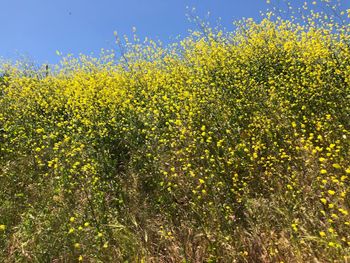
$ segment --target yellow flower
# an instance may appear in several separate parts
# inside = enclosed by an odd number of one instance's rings
[[[337,246],[335,245],[337,244],[333,242],[329,242],[328,245],[328,246],[333,247]]]
[[[328,190],[328,192],[330,195],[334,195],[335,193],[335,191],[333,190]]]
[[[327,234],[323,231],[320,231],[319,233],[321,237],[325,237],[326,235]]]
[[[339,169],[342,167],[337,163],[336,163],[332,165],[335,169]]]
[[[340,212],[344,215],[348,215],[348,211],[344,209],[340,209],[342,208],[338,209],[339,211]]]

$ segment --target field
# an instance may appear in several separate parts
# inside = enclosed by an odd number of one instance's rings
[[[33,70],[22,64],[2,64],[3,73],[0,84],[0,262],[346,262],[350,261],[350,33],[346,11],[335,16],[312,12],[302,21],[278,18],[269,12],[261,22],[246,19],[236,23],[236,31],[230,32],[204,27],[178,43],[165,48],[151,41],[119,44],[124,51],[116,64],[116,53],[105,51],[98,59],[85,56],[63,58],[60,67]]]

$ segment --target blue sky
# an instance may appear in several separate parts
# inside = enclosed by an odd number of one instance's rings
[[[165,43],[172,42],[177,35],[186,36],[189,29],[194,26],[186,19],[186,6],[197,9],[196,14],[203,18],[210,11],[210,21],[216,21],[220,16],[222,25],[229,29],[233,28],[232,21],[245,17],[260,18],[259,11],[264,11],[269,7],[264,0],[123,0],[8,0],[1,0],[0,29],[1,34],[0,47],[0,57],[11,59],[17,59],[21,54],[38,63],[56,63],[60,60],[56,53],[57,49],[63,54],[98,54],[101,48],[110,49],[115,49],[115,38],[112,32],[116,31],[121,35],[132,36],[132,28],[136,26],[137,32],[141,39],[147,36],[153,39],[158,39]],[[345,4],[350,8],[350,2],[346,0],[341,0]],[[305,0],[292,0],[291,2],[302,2]],[[309,4],[314,0],[308,0]]]
[[[76,55],[80,53],[89,54],[93,52],[98,53],[101,48],[110,49],[115,48],[113,31],[117,31],[121,35],[131,35],[132,27],[136,27],[138,35],[142,38],[147,36],[153,39],[159,39],[167,44],[178,35],[186,36],[188,29],[192,26],[186,18],[186,6],[195,7],[197,15],[204,17],[209,10],[211,14],[210,19],[214,21],[221,17],[223,25],[232,29],[232,21],[244,17],[259,17],[259,11],[268,8],[264,0],[130,0],[126,1],[116,0],[1,0],[0,27],[1,36],[0,47],[0,57],[14,59],[20,55],[24,55],[40,63],[55,63],[60,59],[56,54],[57,49],[64,54],[71,53]]]

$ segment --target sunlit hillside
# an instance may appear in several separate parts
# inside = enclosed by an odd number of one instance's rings
[[[3,63],[0,86],[0,262],[346,262],[350,260],[350,34],[348,13],[326,0],[304,7],[288,18],[277,10],[267,13],[259,23],[247,18],[236,23],[235,31],[211,29],[201,22],[202,27],[180,42],[164,47],[152,41],[118,42],[122,55],[106,51],[98,59],[85,56],[63,58],[61,66],[32,70],[19,61],[16,65]],[[308,11],[314,6],[318,11]]]

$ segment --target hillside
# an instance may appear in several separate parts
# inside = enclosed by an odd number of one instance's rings
[[[64,58],[60,67],[48,72],[22,70],[23,66],[2,65],[6,72],[0,83],[0,262],[313,262],[348,262],[350,253],[350,39],[348,23],[341,24],[334,15],[324,18],[322,12],[305,18],[308,23],[279,19],[269,15],[259,22],[248,19],[238,22],[236,31],[228,32],[206,28],[165,49],[153,42],[126,44],[126,51],[116,64],[114,52],[106,52],[98,59],[85,56]]]

